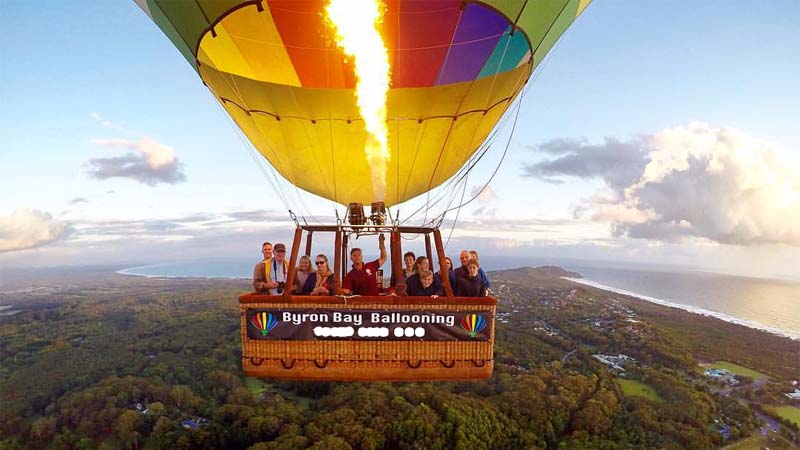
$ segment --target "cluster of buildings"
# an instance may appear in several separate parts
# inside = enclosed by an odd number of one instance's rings
[[[533,289],[533,292],[540,305],[544,307],[550,307],[559,308],[564,307],[575,300],[575,289],[571,290],[565,295],[564,291],[560,289],[538,287]]]
[[[624,365],[628,363],[636,364],[636,359],[627,355],[619,353],[621,354],[616,355],[594,354],[593,357],[594,358],[611,369],[621,372],[625,372]]]
[[[543,333],[549,336],[560,336],[561,334],[559,330],[553,327],[545,321],[539,320],[535,320],[530,324],[533,330],[539,332]]]
[[[193,430],[198,429],[208,424],[208,419],[201,417],[195,417],[186,419],[181,422],[181,427],[188,430]],[[140,414],[147,415],[151,414],[151,410],[145,406],[142,402],[137,402],[133,404],[134,409],[140,413]]]
[[[512,314],[511,312],[497,312],[496,314],[496,318],[497,322],[502,323],[508,323],[509,319]]]
[[[623,304],[620,299],[616,298],[612,300],[612,303],[610,309],[612,313],[628,322],[636,323],[639,322],[636,318],[637,316],[635,312],[630,307]]]
[[[731,386],[735,386],[739,384],[739,380],[736,379],[734,374],[725,369],[718,369],[712,368],[704,371],[704,375],[708,377],[722,382]]]
[[[192,418],[183,420],[181,424],[184,429],[191,430],[198,429],[204,426],[209,422],[206,418],[199,417]]]

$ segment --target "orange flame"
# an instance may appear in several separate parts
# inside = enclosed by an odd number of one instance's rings
[[[365,144],[365,153],[372,172],[372,182],[376,201],[383,201],[385,195],[387,166],[390,157],[388,147],[388,130],[386,122],[386,98],[389,87],[390,69],[387,50],[378,29],[383,13],[378,0],[332,0],[326,9],[326,14],[336,33],[337,43],[349,57],[353,58],[355,67],[357,104],[367,132],[367,140]]]

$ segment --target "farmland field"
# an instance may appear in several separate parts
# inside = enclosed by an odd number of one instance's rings
[[[717,361],[709,366],[710,368],[719,369],[725,369],[729,372],[736,375],[742,375],[750,377],[754,380],[758,380],[762,378],[767,378],[767,375],[752,369],[729,362],[725,361]]]
[[[764,406],[764,409],[774,412],[777,415],[784,419],[794,423],[800,426],[800,408],[792,406],[785,405],[783,406]]]
[[[618,379],[617,381],[624,395],[642,397],[657,402],[663,402],[663,400],[653,388],[648,385],[638,381],[634,380]]]

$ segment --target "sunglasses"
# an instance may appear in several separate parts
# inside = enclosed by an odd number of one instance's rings
[[[317,261],[314,263],[318,266],[321,265],[326,264],[326,261]]]

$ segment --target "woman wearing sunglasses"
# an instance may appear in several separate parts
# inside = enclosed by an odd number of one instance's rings
[[[328,266],[328,258],[323,254],[318,254],[315,259],[316,271],[310,274],[306,280],[303,287],[302,293],[306,295],[333,295],[334,277]]]

